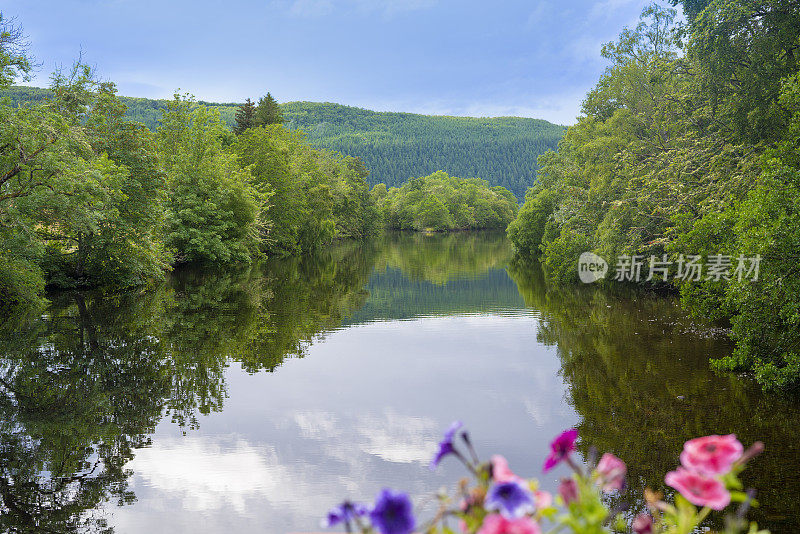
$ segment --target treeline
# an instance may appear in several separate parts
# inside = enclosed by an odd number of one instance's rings
[[[339,237],[361,238],[380,231],[379,213],[366,181],[367,171],[358,159],[311,148],[300,133],[285,130],[277,118],[262,120],[262,108],[278,107],[269,96],[255,109],[256,122],[238,136],[230,132],[215,109],[199,105],[186,95],[176,95],[161,112],[160,126],[154,131],[125,118],[126,108],[112,83],[96,81],[89,67],[78,64],[69,73],[56,72],[49,92],[39,100],[15,105],[8,99],[0,100],[0,305],[36,303],[46,284],[57,287],[130,286],[159,278],[173,265],[187,263],[210,264],[248,263],[263,254],[289,254],[313,251]],[[30,63],[18,29],[3,23],[0,56],[0,90],[28,74]]]
[[[645,9],[639,26],[623,31],[618,41],[603,46],[603,55],[611,64],[583,103],[583,116],[568,130],[557,151],[541,155],[539,181],[529,193],[516,221],[509,228],[509,235],[520,252],[540,254],[550,280],[577,281],[577,255],[591,250],[610,261],[612,272],[617,258],[638,255],[645,258],[641,281],[648,277],[648,257],[674,261],[667,283],[679,287],[684,305],[698,316],[730,322],[737,349],[732,356],[713,362],[718,370],[753,371],[758,381],[766,388],[796,388],[800,383],[800,169],[800,4],[786,0],[674,0],[683,5],[686,22],[674,25],[675,11],[654,5]],[[732,259],[731,271],[740,257],[761,257],[758,278],[702,275],[699,281],[675,280],[680,255]]]
[[[478,179],[463,179],[452,176],[443,171],[438,171],[426,177],[413,178],[399,188],[395,187],[387,189],[384,184],[379,184],[372,188],[372,194],[377,203],[387,228],[402,230],[432,230],[437,231],[479,229],[505,229],[514,218],[518,209],[517,200],[511,192],[500,186],[490,187],[487,181]]]
[[[133,122],[141,123],[151,130],[156,130],[160,123],[163,112],[167,109],[170,99],[154,99],[135,97],[118,96],[119,99],[126,107],[125,118]],[[12,106],[16,107],[22,104],[41,102],[53,97],[52,89],[27,86],[15,86],[1,88],[3,98],[8,98]],[[216,103],[198,100],[197,104],[217,110],[222,121],[231,130],[236,124],[235,117],[237,110],[241,104],[235,103]]]
[[[504,186],[521,199],[536,179],[537,156],[557,147],[565,128],[543,120],[511,117],[482,118],[433,116],[404,113],[377,112],[330,103],[292,102],[278,106],[287,129],[306,131],[309,144],[315,147],[339,152],[360,158],[371,171],[369,184],[385,183],[389,187],[401,185],[414,176],[423,176],[442,169],[459,176],[485,178],[490,184]],[[143,124],[155,131],[169,101],[140,98],[119,97],[126,108],[126,118]],[[45,89],[15,86],[4,91],[14,104],[44,99],[50,92]],[[228,103],[221,104],[199,101],[198,104],[217,110],[223,122],[234,131],[237,127],[236,117],[243,105]]]

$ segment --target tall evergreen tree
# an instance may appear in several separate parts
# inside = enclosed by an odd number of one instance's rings
[[[233,129],[234,133],[238,135],[255,125],[256,105],[248,98],[245,103],[240,106],[236,112],[235,117],[236,124]]]
[[[283,114],[277,101],[268,92],[266,96],[260,99],[255,111],[255,126],[261,126],[273,124],[283,124]]]

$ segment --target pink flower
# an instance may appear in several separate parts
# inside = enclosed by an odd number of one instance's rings
[[[685,442],[683,451],[680,456],[681,463],[684,467],[710,476],[724,474],[730,471],[733,463],[741,457],[743,452],[743,447],[734,434],[728,435],[711,435],[690,440]]]
[[[578,499],[578,487],[576,481],[572,478],[565,478],[561,480],[558,490],[558,492],[566,505]]]
[[[606,452],[601,458],[597,465],[596,469],[599,476],[600,483],[604,492],[609,492],[622,489],[625,483],[626,467],[625,463],[614,455]]]
[[[570,453],[575,450],[575,442],[578,436],[578,432],[575,428],[563,432],[550,443],[551,453],[546,459],[543,468],[543,472],[547,472],[569,456]]]
[[[687,469],[680,467],[675,471],[668,472],[665,478],[666,484],[676,489],[690,502],[699,506],[706,506],[715,510],[723,510],[730,502],[731,496],[721,481]]]
[[[477,534],[542,534],[539,525],[531,519],[526,517],[510,520],[499,514],[491,514],[486,516],[480,529]]]
[[[513,481],[520,481],[521,479],[510,470],[507,460],[502,455],[495,455],[491,457],[492,473],[492,477],[494,481],[499,483]]]
[[[654,527],[652,517],[645,513],[637,515],[632,524],[632,529],[635,534],[654,534]]]
[[[550,507],[552,505],[553,501],[552,495],[546,491],[539,490],[534,493],[535,497],[535,501],[537,509],[541,509]]]

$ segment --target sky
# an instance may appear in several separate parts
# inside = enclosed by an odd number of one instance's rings
[[[281,102],[304,100],[333,102],[380,111],[399,111],[443,115],[536,117],[562,124],[574,124],[583,97],[607,66],[600,54],[601,44],[615,39],[623,27],[635,25],[646,0],[496,0],[491,2],[466,0],[134,0],[3,0],[2,15],[16,18],[16,23],[24,29],[39,67],[30,85],[46,86],[51,72],[59,66],[69,67],[79,56],[96,68],[99,76],[117,83],[121,95],[168,99],[178,88],[208,102],[240,102],[249,97],[255,100],[268,91]]]

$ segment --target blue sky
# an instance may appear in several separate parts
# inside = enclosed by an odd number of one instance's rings
[[[95,66],[101,77],[115,81],[124,96],[168,97],[179,87],[203,100],[237,102],[271,92],[280,102],[300,100],[336,102],[370,109],[454,115],[487,116],[515,115],[542,118],[564,124],[575,122],[584,93],[591,88],[606,66],[599,52],[602,43],[615,39],[622,27],[634,25],[646,0],[567,1],[547,0],[516,0],[485,2],[466,0],[231,0],[4,0],[2,10],[5,17],[15,17],[30,39],[33,53],[41,66],[32,84],[45,86],[50,72],[59,64],[69,66],[81,51],[85,61]]]

